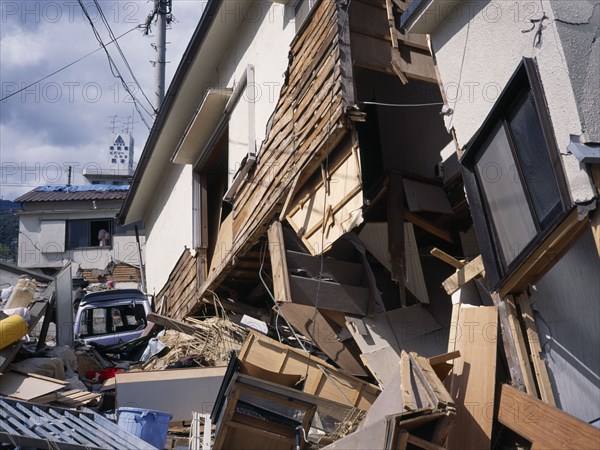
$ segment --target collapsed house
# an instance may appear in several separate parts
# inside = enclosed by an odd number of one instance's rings
[[[499,439],[548,448],[554,441],[572,449],[597,446],[600,411],[599,302],[600,215],[596,211],[599,177],[597,96],[598,48],[594,27],[575,28],[577,20],[597,20],[597,2],[541,2],[534,15],[517,14],[503,3],[424,0],[303,1],[294,2],[210,1],[186,51],[146,145],[119,219],[123,224],[145,221],[147,286],[162,314],[176,320],[221,309],[267,322],[269,335],[328,361],[334,371],[369,380],[396,396],[419,358],[425,358],[439,379],[446,380],[447,398],[441,387],[431,396],[423,377],[411,394],[424,400],[412,410],[395,401],[368,415],[375,402],[359,408],[368,417],[335,448],[370,448],[369,431],[386,429],[385,449],[419,444],[423,448],[488,448]],[[216,409],[217,447],[240,448],[244,441],[234,430],[267,427],[255,436],[272,436],[272,449],[293,446],[295,426],[307,430],[323,394],[290,394],[273,374],[243,374],[243,360],[225,379],[230,382],[220,394],[229,405]],[[519,405],[537,410],[548,420],[526,423],[510,416]],[[279,407],[268,412],[255,395],[267,392]],[[339,416],[353,402],[328,399]],[[280,375],[290,351],[281,350],[283,360],[266,370]],[[294,417],[281,417],[291,397],[299,410]],[[565,428],[550,425],[565,422],[582,437],[579,442]],[[437,422],[452,415],[452,428]],[[304,375],[299,368],[286,375]]]

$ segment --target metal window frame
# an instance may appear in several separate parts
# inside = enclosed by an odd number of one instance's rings
[[[574,206],[569,194],[559,151],[556,141],[540,77],[535,59],[523,58],[491,111],[476,134],[467,145],[464,153],[460,159],[465,187],[469,201],[477,238],[479,242],[488,280],[493,289],[499,289],[510,276],[569,214]],[[499,124],[504,128],[508,137],[509,145],[537,233],[530,243],[524,248],[510,264],[506,264],[500,248],[499,240],[493,224],[493,218],[480,182],[475,171],[476,160],[491,134]],[[531,95],[542,130],[554,180],[557,186],[561,209],[543,226],[538,218],[531,199],[530,189],[525,179],[512,134],[506,123],[508,115],[522,102],[524,95]]]

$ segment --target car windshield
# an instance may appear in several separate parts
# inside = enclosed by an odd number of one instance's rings
[[[105,306],[93,308],[88,308],[83,311],[80,318],[80,337],[98,336],[115,333],[133,331],[143,329],[147,323],[144,307],[141,303],[110,306]]]

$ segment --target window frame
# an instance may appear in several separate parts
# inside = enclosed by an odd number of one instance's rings
[[[77,250],[94,248],[105,249],[112,249],[114,241],[115,222],[113,218],[96,218],[92,219],[74,219],[66,220],[65,235],[65,250]],[[91,222],[108,222],[109,226],[109,230],[107,230],[110,236],[110,244],[105,246],[96,245],[92,245],[93,239],[91,232]],[[71,246],[71,225],[75,222],[87,222],[88,234],[88,245],[78,246]]]
[[[568,215],[574,207],[570,197],[559,150],[556,141],[541,81],[535,60],[524,57],[480,128],[468,144],[464,153],[460,159],[465,187],[469,201],[474,225],[486,270],[486,276],[491,287],[496,290],[530,257],[532,253]],[[486,147],[498,126],[502,127],[507,136],[509,146],[522,189],[525,195],[531,216],[535,225],[536,233],[529,243],[507,265],[503,255],[499,238],[494,225],[494,217],[487,202],[483,187],[476,172],[477,158]],[[548,159],[558,194],[560,207],[558,211],[553,211],[550,217],[544,225],[538,217],[532,200],[532,190],[527,184],[519,154],[508,122],[511,116],[523,102],[530,95],[541,127]]]

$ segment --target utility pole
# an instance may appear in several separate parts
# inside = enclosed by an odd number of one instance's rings
[[[166,34],[167,24],[171,19],[171,0],[154,0],[155,4],[154,13],[157,17],[157,23],[156,44],[155,49],[157,54],[157,58],[155,64],[155,95],[154,108],[157,114],[163,101],[165,93],[165,78],[166,56]]]

